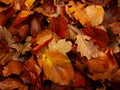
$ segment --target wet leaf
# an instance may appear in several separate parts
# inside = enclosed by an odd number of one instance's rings
[[[42,62],[43,64],[43,68],[45,75],[47,79],[53,81],[53,82],[58,84],[61,85],[69,85],[70,83],[73,79],[74,73],[72,65],[68,57],[65,55],[59,52],[55,51],[48,51],[50,52],[45,52],[47,53],[43,54],[43,58]]]

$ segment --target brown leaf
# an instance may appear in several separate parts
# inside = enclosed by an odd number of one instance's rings
[[[5,80],[1,81],[0,82],[0,89],[3,90],[11,90],[15,89],[22,90],[28,90],[28,87],[25,85],[24,85],[18,80],[11,78],[6,78]]]
[[[24,64],[23,65],[23,72],[21,76],[22,80],[26,83],[36,84],[34,83],[38,81],[39,80],[37,80],[39,76],[40,75],[42,70],[40,66],[38,64],[33,56]]]
[[[2,68],[4,68],[3,72],[3,76],[6,76],[4,77],[11,75],[11,74],[15,74],[20,75],[20,74],[22,70],[22,66],[20,62],[16,61],[11,61],[11,62],[7,64],[7,65]]]
[[[112,22],[119,21],[120,19],[120,7],[116,7],[112,8],[108,8],[105,12],[104,21],[103,20],[104,24],[114,23]]]
[[[57,17],[53,17],[50,23],[50,29],[54,32],[59,36],[62,38],[65,37],[66,33],[67,35],[67,27],[68,23],[67,19],[63,16],[59,16]]]
[[[105,53],[107,53],[97,58],[94,58],[88,61],[87,60],[87,64],[89,68],[89,71],[93,74],[90,75],[89,73],[88,76],[94,80],[100,80],[104,81],[104,79],[110,79],[113,73],[118,69],[118,65],[115,58],[114,57],[112,53],[112,50],[108,49],[107,49]]]
[[[109,24],[111,31],[115,34],[119,34],[120,32],[120,22],[114,22],[110,24]]]

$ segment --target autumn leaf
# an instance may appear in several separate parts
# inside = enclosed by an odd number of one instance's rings
[[[19,24],[23,21],[27,19],[30,14],[32,14],[32,12],[28,11],[21,11],[16,17],[15,22],[14,20],[13,26],[17,26]]]
[[[72,43],[69,41],[65,41],[65,39],[62,39],[57,42],[54,38],[48,45],[50,51],[58,51],[63,53],[64,54],[65,54],[70,51],[72,47]]]
[[[26,0],[25,3],[25,5],[29,10],[33,4],[35,1],[36,0]]]
[[[68,22],[66,18],[67,17],[61,16],[57,16],[59,17],[53,17],[50,23],[50,29],[54,32],[59,36],[62,38],[64,38],[67,33],[68,30],[67,29]]]
[[[4,80],[0,82],[0,89],[3,90],[9,90],[7,89],[12,90],[17,88],[19,90],[28,90],[28,86],[24,85],[20,82],[20,80],[15,79],[11,78],[8,78],[4,79]]]
[[[47,79],[53,81],[53,82],[58,84],[61,85],[69,85],[70,83],[73,79],[74,73],[72,65],[68,57],[65,55],[59,52],[55,51],[50,51],[46,52],[46,53],[42,55],[43,60],[42,61],[43,68],[45,75]]]
[[[93,39],[94,45],[98,45],[101,49],[102,48],[106,46],[107,46],[107,45],[110,41],[109,35],[108,37],[106,30],[105,32],[105,30],[101,28],[90,27],[88,28],[83,28],[82,30],[84,34],[90,37],[91,37],[92,41]]]
[[[9,63],[5,66],[4,65],[3,76],[7,77],[6,76],[12,75],[10,74],[15,74],[20,75],[20,74],[22,70],[22,64],[20,62],[16,61],[12,61]]]
[[[2,2],[6,4],[10,4],[13,3],[13,0],[0,0],[0,2]]]
[[[102,23],[104,16],[104,10],[102,6],[96,5],[90,5],[85,8],[86,13],[89,18],[90,22],[92,26],[96,26]]]
[[[78,21],[83,25],[88,25],[89,26],[90,25],[89,18],[86,13],[85,10],[85,4],[83,4],[79,2],[78,1],[75,5],[75,2],[71,1],[69,1],[69,2],[66,6],[65,8],[66,12],[69,16],[70,17],[73,19],[74,17],[76,20],[80,20]]]
[[[76,43],[78,46],[77,47],[77,51],[81,53],[81,56],[85,56],[89,59],[92,57],[97,57],[98,56],[98,52],[99,54],[100,52],[97,46],[93,44],[94,43],[90,40],[91,38],[90,37],[85,35],[81,33],[77,35],[77,38]]]
[[[89,68],[89,70],[93,75],[88,74],[88,76],[94,80],[103,80],[104,82],[105,79],[109,79],[108,80],[112,77],[111,76],[113,73],[114,72],[118,69],[118,65],[116,60],[114,56],[113,55],[112,50],[108,48],[102,56],[98,56],[97,58],[94,58],[88,61],[87,60],[87,64]]]

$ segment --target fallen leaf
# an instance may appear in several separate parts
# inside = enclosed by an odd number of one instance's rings
[[[8,5],[9,4],[13,3],[13,0],[0,0],[0,2],[2,2]]]
[[[92,26],[96,26],[102,23],[104,16],[104,10],[102,6],[96,5],[90,5],[85,8],[86,13],[89,18],[90,22]]]
[[[46,53],[42,55],[43,61],[42,59],[43,70],[47,79],[53,81],[53,82],[58,84],[61,85],[69,85],[73,79],[74,73],[72,65],[68,57],[65,55],[59,52],[55,51],[50,51],[46,52]]]
[[[55,51],[62,52],[64,54],[65,54],[70,51],[72,47],[72,43],[69,41],[65,41],[65,39],[60,39],[62,40],[56,41],[54,38],[48,45],[49,50],[51,51]]]
[[[3,76],[5,76],[5,77],[10,75],[13,74],[20,75],[20,74],[22,70],[22,64],[20,62],[16,61],[11,61],[11,62],[7,64],[7,65],[3,67],[5,69],[1,72],[3,72]]]
[[[62,38],[66,36],[64,35],[66,35],[68,30],[67,29],[68,22],[66,18],[63,16],[59,16],[57,17],[53,17],[50,23],[50,29],[54,32],[59,36]]]
[[[19,80],[11,78],[8,78],[4,79],[4,80],[0,82],[0,89],[3,90],[9,90],[7,89],[11,90],[15,89],[22,90],[28,90],[28,86],[22,84]]]
[[[80,52],[82,57],[85,56],[89,59],[92,57],[97,57],[100,52],[98,48],[98,46],[94,45],[94,43],[90,40],[91,38],[90,37],[85,35],[81,33],[77,35],[77,38],[76,43],[78,46],[77,47],[77,51]]]
[[[35,1],[36,0],[26,0],[25,2],[25,6],[29,9],[30,9]]]

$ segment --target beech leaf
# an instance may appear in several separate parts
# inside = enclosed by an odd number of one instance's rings
[[[69,85],[72,80],[73,80],[74,74],[73,68],[71,63],[68,57],[65,55],[59,52],[55,51],[50,51],[46,52],[45,54],[43,54],[42,58],[43,56],[42,65],[43,63],[43,68],[46,78],[54,82],[55,83],[59,84],[60,85]]]

